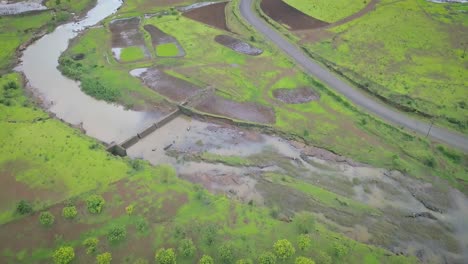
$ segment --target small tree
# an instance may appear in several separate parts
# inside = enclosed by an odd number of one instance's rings
[[[295,250],[291,243],[287,240],[285,239],[281,239],[283,240],[278,240],[274,245],[274,250],[277,257],[283,260],[285,260],[295,254]]]
[[[126,236],[126,231],[125,227],[119,226],[114,226],[116,227],[112,227],[109,231],[107,237],[109,241],[109,242],[114,243],[124,240]]]
[[[39,220],[40,224],[47,227],[51,226],[54,222],[55,218],[51,212],[45,211],[40,213]]]
[[[312,232],[314,230],[315,226],[315,221],[312,214],[307,212],[297,213],[293,220],[294,224],[295,224],[297,229],[300,234],[308,234]]]
[[[65,247],[61,247],[56,250],[55,251],[53,254],[53,260],[55,264],[67,264],[71,262],[74,259],[75,255],[74,250],[72,247],[66,246]]]
[[[99,195],[90,195],[86,200],[87,207],[89,212],[95,214],[97,214],[101,212],[105,203],[105,201],[103,197]]]
[[[107,252],[105,252],[105,253],[97,255],[96,258],[96,260],[97,264],[110,264],[112,259],[111,253]]]
[[[134,205],[130,205],[125,208],[127,215],[132,215],[132,214],[134,210]]]
[[[181,241],[178,250],[180,255],[187,257],[191,256],[193,255],[195,251],[195,247],[193,241],[190,239],[184,239],[182,240]]]
[[[94,254],[97,250],[97,246],[99,242],[98,238],[92,237],[90,238],[86,238],[88,239],[84,240],[83,245],[86,249],[86,254]]]
[[[336,242],[333,245],[333,249],[334,255],[338,258],[340,258],[348,254],[348,248],[344,245],[342,243]]]
[[[303,251],[307,249],[311,246],[311,241],[310,236],[305,234],[300,234],[298,238],[298,248]]]
[[[201,259],[200,257],[199,264],[214,264],[214,261],[212,257],[207,255],[203,255]]]
[[[74,219],[77,215],[78,214],[77,210],[75,206],[67,206],[62,209],[62,216],[67,219]]]
[[[16,211],[16,212],[22,215],[28,214],[32,212],[33,210],[32,206],[28,201],[22,200],[17,204]]]
[[[253,261],[250,259],[241,259],[237,261],[236,260],[236,264],[253,264]]]
[[[222,245],[218,248],[218,252],[220,260],[224,263],[232,263],[234,259],[233,249],[231,244],[227,243]]]
[[[297,257],[295,261],[295,264],[315,264],[315,263],[312,259],[304,257]]]
[[[275,264],[276,262],[276,257],[273,253],[269,252],[264,252],[259,256],[258,261],[259,264]]]
[[[176,256],[174,251],[172,248],[166,249],[162,248],[157,252],[155,256],[156,262],[158,264],[175,264],[176,262]]]

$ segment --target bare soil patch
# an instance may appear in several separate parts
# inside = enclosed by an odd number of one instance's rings
[[[255,56],[259,55],[263,53],[263,50],[262,50],[251,45],[239,39],[226,35],[219,35],[215,37],[215,41],[239,53],[245,54],[248,55]]]
[[[156,68],[149,68],[139,76],[145,85],[164,96],[174,101],[181,102],[192,96],[200,90],[200,88],[184,80],[171,76],[167,74],[161,70]]]
[[[176,38],[168,34],[167,34],[158,28],[152,25],[144,25],[144,29],[150,34],[152,42],[153,48],[157,46],[162,44],[173,43],[178,47],[179,53],[177,57],[185,56],[185,51]]]
[[[275,113],[273,109],[269,107],[254,103],[247,102],[243,103],[231,101],[214,95],[209,95],[195,108],[201,111],[218,115],[226,116],[231,118],[248,121],[262,123],[266,123],[270,124],[275,123]]]
[[[311,29],[323,27],[330,24],[326,22],[318,19],[313,18],[309,16],[289,5],[280,0],[261,0],[260,6],[264,13],[271,18],[277,22],[281,24],[287,25],[291,30],[298,30]]]
[[[216,3],[193,9],[184,13],[183,16],[203,23],[222,30],[230,31],[227,26],[225,12],[225,8],[228,2],[223,2],[219,3]]]
[[[134,17],[135,18],[121,19],[113,20],[109,25],[110,30],[112,34],[112,48],[121,48],[133,46],[145,46],[143,35],[139,30],[140,18]]]
[[[314,91],[310,88],[305,87],[301,87],[301,88],[290,89],[280,88],[273,91],[273,95],[276,99],[289,104],[300,104],[309,102],[315,100],[319,99],[319,94]]]

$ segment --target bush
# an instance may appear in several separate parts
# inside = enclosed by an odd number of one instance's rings
[[[191,256],[193,255],[195,251],[195,247],[193,241],[190,239],[184,239],[182,240],[181,241],[178,250],[181,255],[187,257]]]
[[[174,251],[172,248],[166,249],[162,248],[157,252],[155,256],[156,262],[158,264],[175,264],[176,262],[176,256]]]
[[[33,211],[32,206],[28,201],[22,200],[17,204],[16,211],[16,212],[22,215],[29,214]]]
[[[348,254],[348,248],[344,245],[342,243],[336,242],[333,245],[333,249],[334,255],[338,258],[340,258]]]
[[[136,260],[132,263],[135,264],[149,264],[149,263],[146,259],[140,258]]]
[[[315,253],[314,258],[315,259],[317,263],[322,264],[332,264],[332,258],[326,253],[322,251],[318,251],[316,255]]]
[[[312,259],[304,257],[298,257],[297,259],[296,257],[295,264],[315,264],[315,263]]]
[[[126,235],[126,230],[124,227],[118,226],[111,228],[108,233],[107,236],[109,242],[114,243],[119,242],[125,239]]]
[[[62,209],[62,216],[67,219],[74,219],[77,215],[78,214],[77,210],[75,206],[67,206]]]
[[[303,251],[309,248],[311,244],[311,240],[309,235],[304,234],[300,234],[298,238],[298,248]]]
[[[258,261],[259,264],[275,264],[276,262],[276,257],[273,253],[269,252],[264,252],[259,256]]]
[[[66,264],[71,263],[75,256],[74,250],[72,247],[66,246],[65,247],[61,247],[56,250],[55,251],[53,254],[53,260],[55,264]]]
[[[99,255],[97,255],[96,260],[97,264],[110,264],[112,259],[111,253],[107,252],[104,253]]]
[[[241,259],[237,261],[236,264],[253,264],[253,261],[250,259]]]
[[[218,248],[218,251],[219,257],[223,264],[224,263],[232,263],[234,259],[232,244],[224,244]]]
[[[99,100],[103,100],[109,102],[116,102],[117,100],[120,96],[120,92],[114,88],[107,86],[103,85],[98,79],[92,78],[85,78],[81,80],[81,87],[84,92],[89,95]]]
[[[308,234],[312,232],[314,230],[315,226],[315,221],[312,214],[307,212],[297,213],[293,220],[294,223],[297,229],[300,234]]]
[[[127,215],[132,215],[132,214],[134,210],[134,205],[130,205],[125,208]]]
[[[202,238],[205,243],[209,246],[213,244],[215,242],[217,234],[217,226],[214,224],[208,224],[203,230]]]
[[[97,250],[97,246],[99,242],[99,240],[97,238],[93,237],[91,238],[87,238],[83,243],[83,245],[86,249],[86,254],[94,254]]]
[[[55,218],[52,213],[51,213],[47,211],[41,213],[39,217],[39,221],[41,225],[46,226],[51,226],[54,222]]]
[[[105,201],[103,197],[99,195],[92,195],[87,198],[86,202],[88,210],[90,213],[97,214],[101,212],[105,203]]]
[[[212,257],[207,255],[203,255],[201,259],[200,257],[199,264],[214,264],[214,261]]]
[[[283,240],[278,240],[274,245],[274,250],[277,257],[283,260],[285,260],[295,254],[295,250],[290,241],[289,241],[285,239],[281,239]]]

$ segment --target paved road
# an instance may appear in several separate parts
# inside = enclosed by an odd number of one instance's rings
[[[325,68],[315,62],[296,46],[284,38],[281,34],[276,31],[266,22],[258,16],[252,8],[252,4],[253,0],[241,0],[240,7],[240,11],[245,20],[255,28],[259,32],[269,39],[301,66],[310,74],[316,77],[333,89],[340,93],[357,105],[365,109],[379,117],[395,124],[420,133],[426,135],[429,129],[430,124],[418,120],[395,110],[358,90],[342,80]],[[449,130],[433,126],[429,135],[434,139],[440,141],[459,149],[468,152],[468,137],[459,133],[450,131]]]

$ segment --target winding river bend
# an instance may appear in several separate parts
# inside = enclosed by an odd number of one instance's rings
[[[21,59],[22,63],[19,68],[24,74],[33,90],[48,106],[48,110],[67,123],[82,126],[88,135],[107,143],[114,142],[120,142],[146,127],[156,120],[160,115],[156,113],[139,112],[126,110],[122,107],[97,100],[83,93],[80,88],[78,82],[69,79],[61,74],[57,68],[59,56],[68,46],[70,40],[78,35],[79,31],[94,25],[115,12],[122,4],[122,0],[98,0],[96,5],[83,20],[66,24],[58,27],[55,31],[41,38],[25,50]]]

